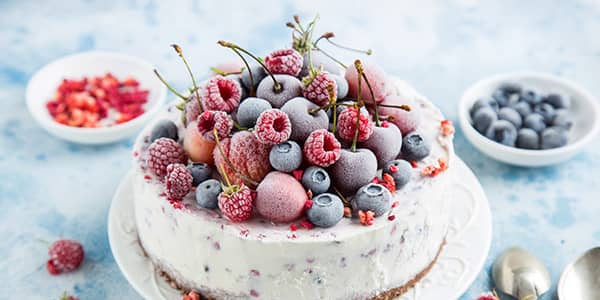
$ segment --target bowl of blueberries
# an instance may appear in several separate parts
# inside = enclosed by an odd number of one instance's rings
[[[474,146],[487,155],[495,159],[509,164],[528,167],[537,167],[555,164],[567,160],[576,154],[595,137],[600,129],[600,105],[595,97],[578,85],[563,78],[541,73],[527,72],[519,72],[492,76],[479,81],[467,89],[461,98],[459,105],[459,123],[466,137]]]

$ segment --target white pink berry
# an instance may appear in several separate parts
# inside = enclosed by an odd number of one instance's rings
[[[305,78],[305,87],[303,91],[304,97],[316,104],[320,106],[323,106],[329,103],[330,96],[328,91],[328,87],[330,84],[333,88],[333,96],[337,98],[337,84],[335,80],[332,75],[326,72],[321,72],[312,78]]]
[[[192,187],[193,177],[188,168],[184,164],[176,163],[168,166],[166,170],[167,174],[165,178],[165,190],[167,197],[171,200],[180,200],[188,194]]]
[[[242,222],[250,218],[252,213],[253,208],[252,204],[253,200],[252,191],[246,186],[243,184],[240,186],[232,186],[227,190],[220,193],[218,197],[218,204],[220,209],[225,216],[233,222]]]
[[[338,118],[337,128],[339,137],[346,140],[353,140],[357,126],[358,108],[350,107],[343,110],[340,114]],[[373,133],[374,129],[374,124],[370,119],[367,113],[361,111],[358,122],[358,133],[357,142],[363,142],[369,139]]]
[[[148,149],[148,154],[147,165],[150,170],[162,180],[167,173],[167,166],[174,163],[186,163],[187,159],[183,149],[181,147],[176,141],[168,138],[159,138],[150,145]]]
[[[217,110],[227,112],[232,112],[240,103],[242,92],[240,84],[236,81],[230,78],[224,77],[220,75],[217,75],[207,81],[199,90],[200,97],[205,110]]]
[[[202,137],[208,140],[214,140],[214,134],[213,130],[216,129],[219,140],[228,137],[233,127],[233,120],[231,116],[227,113],[223,111],[207,110],[200,114],[197,119],[197,127]]]
[[[290,120],[285,112],[278,109],[270,109],[261,113],[257,120],[255,127],[255,134],[259,141],[265,144],[279,144],[288,140],[291,134],[292,129]]]
[[[58,240],[52,244],[48,252],[49,258],[46,265],[48,272],[53,275],[57,275],[64,272],[68,272],[76,270],[81,264],[84,258],[84,251],[83,247],[79,242],[72,240]]]
[[[310,164],[322,167],[327,167],[335,163],[340,157],[341,145],[332,133],[324,129],[320,129],[312,132],[305,142],[303,152],[306,159]]]
[[[303,58],[296,50],[292,49],[280,49],[282,50],[277,50],[271,53],[265,57],[265,64],[270,72],[277,74],[286,74],[296,76],[300,73],[303,63]]]

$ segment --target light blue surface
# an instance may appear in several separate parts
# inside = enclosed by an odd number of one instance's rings
[[[463,90],[471,83],[485,76],[500,72],[519,70],[543,71],[570,78],[586,87],[595,95],[600,95],[600,3],[594,0],[566,1],[499,1],[495,3],[471,0],[395,2],[373,6],[364,1],[322,1],[316,2],[244,1],[182,2],[177,4],[172,1],[103,1],[0,1],[0,221],[0,299],[56,299],[65,290],[85,299],[139,299],[120,273],[110,252],[106,230],[106,218],[112,194],[130,166],[131,140],[105,146],[91,147],[72,144],[54,138],[38,127],[25,109],[24,90],[28,78],[41,66],[63,55],[92,49],[111,50],[136,55],[155,63],[165,76],[182,88],[189,83],[182,65],[168,45],[174,42],[181,44],[197,73],[207,74],[208,67],[236,57],[215,45],[218,39],[232,40],[262,55],[269,50],[288,45],[290,34],[284,25],[296,12],[307,19],[317,11],[321,13],[320,31],[335,31],[339,41],[375,50],[374,58],[389,72],[407,80],[436,103],[449,118],[456,121],[456,104]],[[495,162],[469,146],[459,130],[456,140],[456,150],[478,176],[488,195],[493,213],[494,234],[491,252],[483,271],[463,299],[468,300],[490,288],[488,267],[500,251],[509,246],[520,245],[533,251],[549,265],[552,278],[556,283],[564,266],[587,248],[600,245],[600,205],[597,189],[600,185],[600,142],[597,138],[584,153],[559,166],[536,169],[517,168]],[[82,241],[86,250],[86,260],[81,269],[73,274],[51,277],[45,270],[47,243],[59,237],[68,237]],[[543,299],[556,299],[555,289]],[[352,55],[341,55],[349,62]]]

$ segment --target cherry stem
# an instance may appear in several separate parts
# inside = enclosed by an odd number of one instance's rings
[[[342,194],[336,187],[332,185],[333,188],[336,193],[340,198],[346,207],[351,207],[351,204]]]
[[[234,74],[241,74],[242,72],[243,71],[239,71],[227,72],[222,70],[216,67],[210,67],[210,71],[211,71],[217,74],[222,76],[226,76]]]
[[[329,98],[330,102],[329,105],[332,106],[333,111],[332,114],[333,120],[332,133],[335,134],[337,125],[337,98],[335,95],[334,87],[332,83],[329,83],[327,87],[328,92],[330,99]]]
[[[255,96],[254,83],[254,77],[251,69],[248,62],[238,50],[234,48],[231,48],[232,52],[233,51],[241,58],[247,69],[249,74],[251,83],[250,86],[250,96]]]
[[[372,50],[370,49],[364,50],[353,48],[346,46],[342,45],[332,41],[331,38],[327,37],[325,37],[325,38],[328,42],[336,47],[346,50],[363,54],[370,55],[372,54]]]
[[[374,93],[371,85],[365,73],[364,74],[364,69],[361,61],[357,59],[356,61],[355,59],[355,67],[359,75],[359,76],[363,78],[369,90],[372,101],[373,101],[374,109],[375,120],[376,126],[380,127],[380,120],[377,101],[375,99]]]
[[[256,187],[259,183],[255,181],[240,173],[233,165],[229,159],[225,154],[220,142],[216,128],[213,128],[213,135],[218,149],[225,162],[232,171],[240,178],[244,181],[249,183],[253,186]],[[224,169],[222,169],[223,175],[226,179],[229,186],[230,188],[229,180],[226,173]]]
[[[326,56],[332,60],[336,63],[340,65],[342,68],[346,69],[347,67],[347,65],[346,65],[328,53],[322,49],[317,46],[317,45],[313,43],[312,47],[316,50],[320,51],[322,54]]]
[[[227,185],[227,186],[230,190],[232,187],[230,181],[226,172],[223,165],[221,164],[220,163],[219,168],[220,168],[222,173],[223,173],[223,177],[225,178]]]
[[[261,59],[260,59],[250,52],[239,46],[235,44],[225,41],[221,40],[217,42],[217,43],[222,46],[227,48],[236,49],[248,55],[260,64],[263,69],[267,72],[274,82],[274,92],[278,93],[282,91],[282,87],[280,83],[275,78],[273,73],[269,71],[265,64],[263,63]]]
[[[247,128],[242,126],[237,122],[235,120],[233,124],[236,129],[242,131],[246,131],[249,129]]]
[[[177,91],[169,84],[166,81],[160,74],[158,71],[159,70],[154,69],[153,71],[160,81],[174,94],[178,97],[182,99],[184,102],[188,102],[189,100],[189,99],[181,94]]]
[[[193,85],[198,104],[199,108],[199,112],[203,112],[203,109],[198,91],[198,87],[195,78],[191,69],[186,59],[183,54],[182,48],[179,45],[175,44],[170,45],[172,46],[184,63],[185,66],[192,80]]]

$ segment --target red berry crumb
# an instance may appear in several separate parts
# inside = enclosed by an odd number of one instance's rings
[[[455,133],[455,129],[451,121],[449,120],[445,120],[441,121],[441,132],[444,137],[447,136],[451,135]]]
[[[395,182],[393,178],[390,174],[386,173],[383,173],[383,181],[382,185],[388,189],[392,194],[396,191],[396,187]]]
[[[304,207],[306,209],[310,209],[312,207],[313,203],[313,201],[309,199],[305,202]]]
[[[391,221],[395,220],[395,215],[389,215],[388,218],[389,221]]]
[[[293,171],[292,172],[293,176],[297,179],[295,180],[301,181],[301,179],[303,175],[303,170],[295,170]]]
[[[270,72],[277,74],[286,74],[296,76],[300,73],[303,63],[303,58],[296,50],[292,49],[281,49],[273,52],[265,57],[265,64]]]
[[[189,291],[189,292],[185,294],[184,293],[183,300],[200,300],[200,294],[198,292],[194,291]]]
[[[331,74],[325,72],[321,72],[313,77],[310,75],[304,78],[305,83],[305,87],[303,91],[303,94],[305,98],[311,101],[319,106],[323,106],[329,103],[331,94],[329,96],[328,86],[331,85],[333,86],[333,96],[337,98],[337,85]]]
[[[176,141],[168,138],[159,138],[150,145],[148,149],[148,159],[147,163],[150,170],[162,180],[167,173],[167,166],[174,163],[185,163],[187,159],[184,151]]]
[[[296,231],[298,229],[297,224],[293,223],[289,226],[290,231]]]
[[[279,144],[288,140],[291,134],[292,129],[290,119],[286,113],[278,109],[270,109],[261,113],[256,122],[254,133],[259,141],[265,144]]]
[[[206,110],[215,110],[227,112],[231,112],[238,106],[241,99],[241,87],[238,82],[232,79],[217,75],[208,80],[204,86],[200,87],[199,92],[203,105]]]
[[[76,270],[81,264],[84,258],[84,251],[83,247],[79,242],[72,240],[58,240],[52,244],[48,252],[49,256],[46,266],[49,273],[55,275]]]
[[[328,167],[337,161],[341,155],[341,145],[332,133],[324,129],[320,129],[312,132],[305,142],[303,150],[304,155],[309,163],[322,167]]]
[[[416,161],[410,161],[411,166],[414,168],[418,168],[418,165]]]
[[[253,199],[251,190],[246,186],[242,184],[241,186],[234,186],[228,191],[221,192],[218,197],[218,204],[220,209],[226,217],[228,217],[233,222],[241,222],[250,218],[253,209],[252,205]]]
[[[225,112],[221,111],[207,110],[198,116],[197,121],[197,126],[198,130],[203,137],[208,140],[214,140],[214,135],[213,130],[216,129],[217,133],[219,139],[224,139],[228,137],[233,127],[233,121],[230,115]]]
[[[307,220],[304,220],[300,222],[300,225],[304,228],[308,230],[310,230],[314,228],[314,224]]]
[[[165,178],[165,188],[167,197],[172,200],[179,200],[189,193],[192,187],[193,177],[188,168],[183,164],[177,163],[168,165],[167,170],[167,174]]]
[[[389,166],[389,171],[392,173],[394,173],[398,171],[398,167],[392,164],[392,165]]]
[[[338,134],[342,139],[349,140],[353,140],[354,138],[357,122],[358,109],[354,107],[348,107],[341,112],[338,117],[338,125],[337,123]],[[373,133],[374,129],[374,124],[369,118],[368,114],[361,112],[359,119],[358,138],[358,142],[363,142],[369,139]]]
[[[370,226],[374,224],[374,212],[370,211],[370,210],[365,212],[361,210],[358,211],[358,216],[361,224],[366,226]]]
[[[499,300],[499,298],[495,291],[491,291],[493,292],[484,293],[480,295],[477,299],[478,300]]]
[[[344,207],[344,217],[347,218],[351,218],[352,216],[352,211],[350,207]]]

